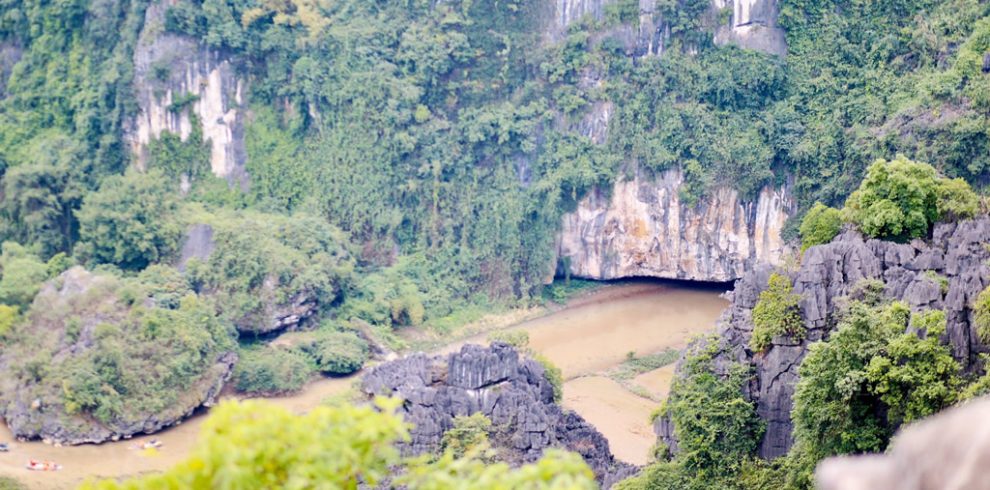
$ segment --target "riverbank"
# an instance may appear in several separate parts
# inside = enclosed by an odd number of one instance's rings
[[[604,373],[622,363],[630,352],[649,354],[672,348],[682,348],[693,335],[713,329],[715,320],[727,303],[720,296],[719,288],[652,282],[628,282],[609,285],[578,295],[564,305],[550,310],[529,312],[534,316],[504,329],[528,331],[530,346],[558,365],[564,373],[564,406],[580,413],[608,438],[614,454],[623,460],[638,464],[646,462],[649,448],[655,440],[647,417],[660,404],[656,401],[636,394],[625,387],[587,379]],[[194,445],[204,414],[198,414],[180,425],[154,435],[110,443],[57,448],[39,442],[15,443],[11,453],[0,453],[0,475],[9,475],[35,488],[72,488],[87,477],[115,478],[162,470],[184,459]],[[346,394],[356,379],[356,375],[348,378],[322,379],[312,382],[297,395],[268,399],[297,412],[304,412],[331,398]],[[488,332],[505,328],[490,318],[486,328],[476,327],[481,332],[465,329],[463,338],[431,351],[441,353],[459,349],[462,344],[484,342]],[[22,469],[27,458],[59,461],[65,468],[57,473],[33,473]],[[162,450],[153,455],[134,449],[134,445],[153,438],[164,442]],[[11,434],[0,424],[0,440],[10,440]]]

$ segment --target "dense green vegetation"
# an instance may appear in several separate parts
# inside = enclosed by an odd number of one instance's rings
[[[150,0],[77,0],[66,2],[0,0],[0,48],[17,55],[0,61],[0,343],[16,368],[12,378],[57,401],[67,413],[118,424],[137,412],[164,410],[242,337],[235,384],[246,393],[272,393],[296,390],[312,373],[345,374],[359,368],[368,355],[365,341],[336,327],[354,319],[384,331],[421,325],[441,330],[481,310],[564,298],[572,288],[543,285],[558,269],[569,280],[568,262],[554,263],[559,219],[589,191],[635,173],[649,176],[677,168],[685,178],[680,197],[690,206],[724,185],[751,199],[764,185],[788,184],[805,219],[790,224],[806,247],[829,242],[847,221],[871,236],[901,241],[928,236],[935,221],[974,216],[990,170],[990,78],[982,69],[990,47],[990,3],[978,0],[779,0],[789,50],[786,59],[711,43],[713,29],[729,20],[706,0],[658,1],[665,53],[638,58],[617,25],[639,23],[636,1],[612,1],[602,18],[575,22],[556,44],[541,35],[547,15],[543,0],[341,0],[337,1],[181,0],[169,4],[156,30],[190,37],[227,55],[247,84],[246,162],[250,185],[240,188],[210,176],[207,141],[192,110],[196,94],[175,94],[169,112],[189,116],[193,129],[186,140],[167,132],[149,145],[146,171],[138,171],[123,136],[138,109],[133,88],[134,52]],[[681,444],[679,457],[652,466],[627,488],[718,487],[772,488],[786,473],[793,485],[808,486],[808,466],[827,454],[883,449],[895,427],[952,403],[962,381],[937,336],[945,321],[936,312],[908,315],[900,305],[852,304],[838,331],[805,360],[795,413],[800,428],[796,453],[773,465],[751,459],[761,428],[740,389],[748,377],[741,369],[711,366],[711,352],[694,352],[665,409]],[[457,476],[503,486],[574,462],[562,457],[516,472],[454,457],[409,467],[410,488],[435,488]],[[790,280],[775,274],[755,310],[751,350],[765,352],[776,335],[803,336]],[[198,484],[214,478],[278,478],[297,474],[287,465],[265,476],[245,472],[236,458],[263,455],[270,447],[252,446],[229,455],[204,451],[176,472],[129,485]],[[76,262],[99,271],[89,294],[64,305],[38,292]],[[402,435],[398,429],[367,442],[347,477],[378,475],[397,459],[374,452]],[[311,339],[287,349],[248,344],[297,320],[302,328],[323,325]],[[212,227],[210,251],[179,258],[184,232],[203,223]],[[990,294],[982,294],[973,305],[981,337],[990,337]],[[586,129],[602,106],[611,108],[607,132]],[[288,441],[262,422],[240,434]],[[53,358],[57,350],[86,343],[85,355]],[[338,450],[305,438],[320,457],[337,458]],[[544,362],[559,399],[561,371]],[[242,444],[217,433],[213,451]],[[152,75],[167,80],[167,62]]]
[[[219,315],[212,299],[196,296],[182,276],[170,268],[154,267],[133,278],[123,278],[108,273],[90,274],[78,268],[71,271],[71,277],[63,277],[64,291],[53,288],[38,295],[24,315],[25,321],[16,323],[7,335],[18,340],[5,347],[5,354],[18,362],[11,365],[8,380],[21,385],[18,396],[22,399],[42,399],[70,415],[92,417],[109,427],[127,426],[141,421],[140,417],[183,410],[176,402],[197,384],[209,379],[220,355],[234,349],[233,326]]]
[[[728,366],[725,373],[716,372],[712,360],[718,349],[717,337],[709,337],[686,355],[680,376],[676,378],[670,392],[658,415],[670,418],[678,446],[677,456],[672,461],[662,461],[649,466],[639,476],[622,482],[618,488],[625,490],[682,488],[737,488],[738,475],[751,459],[764,429],[763,422],[757,417],[754,405],[743,397],[741,389],[748,376],[747,369],[741,365]],[[670,457],[665,448],[657,448],[660,458]]]
[[[845,209],[851,221],[869,236],[886,239],[901,240],[928,236],[933,225],[939,221],[969,218],[975,216],[979,209],[978,199],[966,182],[960,179],[946,179],[939,176],[933,167],[924,163],[913,162],[902,157],[889,161],[879,160],[869,167],[867,174],[860,186],[847,200]]]
[[[233,376],[234,387],[240,392],[252,395],[277,395],[299,391],[309,378],[313,371],[305,356],[295,350],[285,349],[277,347],[261,347],[249,349],[242,349],[239,353],[239,360]]]
[[[198,445],[190,457],[167,472],[121,482],[110,480],[82,485],[84,489],[232,488],[249,489],[282,488],[326,488],[357,489],[362,485],[388,482],[413,490],[437,490],[451,488],[487,490],[529,489],[534,490],[579,490],[596,488],[592,473],[577,454],[549,450],[538,462],[512,469],[504,463],[488,465],[471,455],[454,457],[451,451],[436,461],[402,458],[394,444],[408,438],[407,427],[394,412],[401,400],[378,400],[377,406],[354,407],[349,405],[317,408],[304,415],[297,415],[280,407],[261,402],[226,402],[214,409],[203,428]]]
[[[774,337],[785,335],[795,340],[800,340],[804,338],[805,329],[799,306],[800,295],[793,293],[790,277],[776,272],[770,275],[767,288],[760,293],[759,299],[752,312],[753,330],[750,342],[750,348],[755,352],[764,352],[769,348]]]

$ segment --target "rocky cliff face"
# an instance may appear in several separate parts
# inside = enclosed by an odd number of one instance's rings
[[[908,427],[897,435],[888,451],[882,455],[874,455],[832,458],[821,463],[816,473],[817,488],[824,490],[862,490],[879,489],[922,490],[926,489],[979,490],[990,490],[990,480],[985,475],[990,462],[990,399],[984,398],[944,412],[926,420]]]
[[[635,276],[712,281],[729,281],[740,277],[758,263],[779,263],[788,249],[781,237],[781,231],[793,205],[786,189],[764,188],[753,202],[744,201],[733,189],[719,188],[693,206],[683,203],[679,193],[683,180],[681,171],[668,170],[654,179],[638,174],[633,179],[617,181],[609,195],[597,189],[580,202],[576,211],[565,215],[558,248],[559,262],[575,276],[601,280]]]
[[[431,358],[420,353],[376,367],[363,377],[362,390],[369,395],[397,396],[405,400],[401,412],[405,420],[413,425],[410,442],[402,448],[406,453],[419,454],[437,451],[444,432],[452,428],[454,417],[482,413],[492,421],[495,433],[491,435],[492,443],[515,465],[537,460],[546,448],[557,447],[580,453],[606,488],[635,471],[635,467],[616,461],[610,452],[607,441],[596,429],[574,413],[563,411],[553,400],[553,389],[545,377],[543,367],[533,360],[522,358],[514,348],[499,343],[487,348],[476,345],[468,345],[444,358]]]
[[[223,54],[187,37],[166,33],[164,26],[165,12],[178,0],[157,0],[146,10],[145,21],[134,56],[135,75],[134,81],[139,110],[138,115],[131,123],[126,136],[139,166],[146,165],[149,142],[158,138],[165,132],[171,132],[186,140],[193,131],[193,125],[198,124],[204,140],[210,143],[210,166],[214,175],[245,185],[246,180],[243,132],[246,82],[236,72],[229,58]]]
[[[807,331],[806,338],[800,342],[778,337],[766,354],[756,354],[747,349],[753,326],[751,316],[760,292],[765,289],[772,268],[764,266],[748,273],[736,284],[731,305],[720,320],[721,362],[745,362],[753,367],[754,379],[745,389],[747,397],[756,402],[758,415],[767,422],[767,430],[760,447],[760,455],[766,459],[785,455],[792,443],[790,414],[798,367],[806,354],[810,344],[823,338],[834,328],[838,300],[849,293],[858,282],[870,279],[883,280],[885,296],[906,302],[913,310],[942,309],[947,317],[946,340],[954,356],[968,372],[978,368],[978,353],[989,351],[981,341],[974,326],[971,305],[977,296],[990,282],[989,251],[984,245],[990,241],[990,217],[957,223],[937,225],[930,243],[917,240],[905,245],[865,238],[852,230],[839,236],[829,244],[813,247],[806,251],[798,269],[788,273],[793,281],[794,292],[801,295],[800,307]],[[670,443],[674,442],[670,427],[660,424],[661,437]]]
[[[716,44],[735,44],[746,49],[751,49],[782,56],[787,54],[786,34],[777,24],[779,9],[778,0],[711,0],[711,11],[707,14],[712,22],[705,25],[715,25],[724,9],[732,10],[729,25],[716,26],[715,40]],[[667,40],[670,36],[669,27],[658,10],[656,0],[639,0],[639,17],[637,26],[620,26],[612,29],[612,35],[625,40],[627,46],[636,56],[657,55],[662,53]],[[544,36],[552,42],[561,40],[568,26],[588,16],[599,20],[603,18],[606,6],[617,0],[553,0],[544,29]]]
[[[785,57],[787,49],[785,33],[777,24],[777,19],[779,15],[779,8],[777,0],[734,0],[730,2],[723,0],[715,0],[715,7],[720,9],[732,6],[732,17],[729,25],[720,26],[715,36],[715,43],[720,44],[735,44],[743,48],[755,50]]]

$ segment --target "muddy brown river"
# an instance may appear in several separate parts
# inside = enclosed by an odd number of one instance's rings
[[[725,288],[651,282],[629,282],[607,286],[577,299],[561,310],[509,328],[526,330],[530,337],[530,345],[558,365],[564,373],[564,406],[577,412],[598,428],[608,438],[613,453],[621,460],[643,465],[655,440],[648,418],[668,389],[673,372],[670,366],[636,376],[629,384],[639,387],[638,393],[648,392],[652,398],[643,397],[603,374],[621,363],[629,351],[644,355],[672,348],[683,348],[693,336],[713,329],[715,321],[728,302],[718,296]],[[11,452],[0,454],[0,475],[11,476],[33,488],[52,489],[73,488],[87,478],[122,477],[163,470],[184,459],[195,443],[204,415],[197,415],[177,426],[152,436],[144,436],[118,442],[70,447],[53,447],[39,442],[13,443]],[[305,412],[328,398],[346,391],[356,380],[352,378],[322,379],[310,384],[298,395],[268,399],[295,412]],[[27,459],[52,460],[64,465],[61,471],[49,473],[30,472],[23,467]],[[164,447],[153,456],[133,447],[153,438],[163,441]],[[482,342],[485,335],[445,346],[440,352],[454,350],[466,342]],[[12,437],[6,426],[0,423],[0,441],[11,441]]]

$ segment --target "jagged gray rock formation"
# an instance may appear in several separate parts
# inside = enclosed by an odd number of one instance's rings
[[[246,186],[247,181],[243,133],[246,81],[237,74],[229,57],[190,38],[165,32],[165,11],[178,0],[155,0],[147,9],[144,23],[134,55],[134,86],[139,108],[138,114],[128,127],[126,137],[140,167],[147,163],[148,144],[166,132],[177,134],[185,141],[193,130],[193,124],[198,122],[204,141],[209,141],[211,170],[215,175]],[[174,104],[183,100],[190,101],[179,109]]]
[[[986,470],[990,465],[990,398],[984,398],[946,411],[907,427],[898,434],[885,454],[831,458],[821,462],[816,472],[817,487],[821,490],[860,490],[883,489],[914,490],[938,489],[945,490],[990,490],[990,478],[986,478]]]
[[[607,440],[593,427],[576,414],[563,411],[553,400],[553,388],[545,378],[543,366],[533,360],[523,358],[513,347],[496,343],[489,347],[468,345],[444,358],[417,354],[378,366],[363,377],[361,390],[368,395],[397,396],[405,400],[400,412],[405,420],[413,425],[410,442],[402,447],[405,452],[413,454],[429,453],[438,450],[444,432],[452,428],[454,417],[482,413],[492,421],[494,430],[492,441],[514,465],[537,460],[546,448],[559,447],[579,453],[589,465],[605,488],[633,473],[636,467],[615,460],[609,449]]]
[[[779,263],[788,249],[780,233],[794,205],[786,188],[765,188],[754,201],[746,202],[731,188],[716,189],[694,206],[682,203],[680,193],[683,177],[679,169],[672,169],[652,179],[639,173],[632,179],[617,181],[609,195],[597,188],[579,203],[577,210],[564,216],[558,249],[559,263],[575,276],[601,280],[635,276],[713,281],[729,281],[740,277],[758,263]]]
[[[971,372],[979,368],[979,353],[989,351],[981,341],[974,325],[971,305],[977,296],[990,282],[989,251],[985,245],[990,242],[990,217],[973,220],[936,225],[930,242],[918,240],[904,244],[865,238],[855,231],[846,231],[828,244],[808,248],[796,271],[785,271],[793,280],[794,292],[801,295],[800,307],[807,331],[806,338],[800,342],[787,338],[776,338],[768,352],[760,354],[751,352],[748,347],[753,328],[751,314],[760,293],[767,285],[771,267],[758,267],[737,282],[730,306],[720,319],[718,328],[722,351],[716,363],[741,362],[753,366],[754,379],[745,389],[747,397],[756,402],[758,415],[767,422],[767,430],[759,450],[760,457],[773,458],[786,454],[792,443],[790,414],[798,367],[807,352],[808,345],[823,338],[834,328],[838,299],[848,294],[856,284],[865,279],[883,280],[885,297],[906,302],[913,310],[942,309],[947,315],[947,331],[944,340],[965,370]],[[660,435],[668,444],[675,443],[670,425],[660,424]]]

